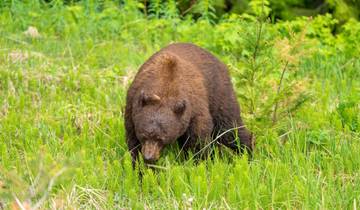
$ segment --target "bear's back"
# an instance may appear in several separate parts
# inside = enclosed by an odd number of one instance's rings
[[[240,111],[232,85],[229,73],[226,65],[209,52],[193,44],[187,43],[176,43],[168,46],[162,49],[159,53],[168,52],[176,55],[190,63],[196,66],[203,76],[209,99],[208,98],[210,112],[214,118],[214,122],[220,122],[224,120],[223,118],[235,118],[237,122],[240,115]]]

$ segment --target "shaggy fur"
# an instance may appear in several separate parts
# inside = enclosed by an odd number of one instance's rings
[[[140,151],[146,162],[155,162],[160,156],[163,147],[176,141],[183,150],[194,149],[199,149],[210,139],[227,130],[239,126],[238,133],[241,144],[240,148],[234,140],[234,132],[229,132],[218,139],[218,142],[236,151],[240,152],[245,147],[251,152],[255,144],[252,135],[243,125],[240,115],[240,111],[230,79],[227,67],[215,57],[205,50],[192,44],[182,43],[169,45],[153,55],[142,65],[128,91],[125,115],[125,122],[127,143],[134,162]]]

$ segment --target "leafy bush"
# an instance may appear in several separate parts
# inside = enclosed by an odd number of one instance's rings
[[[0,18],[0,208],[69,208],[112,209],[116,208],[155,209],[249,208],[256,209],[284,208],[327,209],[355,208],[360,203],[359,114],[360,63],[359,59],[360,25],[356,20],[350,20],[338,29],[339,19],[329,14],[308,18],[300,17],[290,21],[280,21],[275,24],[266,17],[277,9],[273,7],[274,1],[252,1],[245,14],[228,14],[215,17],[218,1],[198,1],[192,10],[184,14],[175,1],[124,1],[120,3],[113,1],[32,1],[1,1]],[[244,121],[256,135],[257,143],[253,161],[249,162],[246,156],[239,156],[217,146],[212,159],[192,161],[193,153],[187,160],[179,155],[179,148],[168,148],[155,169],[146,168],[141,161],[134,171],[125,142],[123,115],[126,90],[140,65],[153,53],[171,42],[192,42],[212,52],[228,66],[242,110]],[[201,10],[207,11],[201,16]]]

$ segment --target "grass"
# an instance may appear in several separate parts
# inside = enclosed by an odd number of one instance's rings
[[[162,19],[145,17],[136,10],[136,6],[130,0],[122,9],[108,4],[102,12],[91,9],[93,5],[82,2],[67,8],[61,4],[49,7],[39,4],[13,3],[11,7],[4,7],[0,16],[0,203],[6,208],[25,207],[53,208],[128,209],[231,209],[235,208],[262,209],[278,208],[295,209],[357,209],[360,205],[360,137],[359,133],[360,63],[354,52],[360,52],[356,44],[350,49],[346,48],[348,41],[344,39],[344,50],[329,44],[312,34],[307,38],[316,42],[315,52],[301,61],[293,72],[285,75],[286,83],[307,80],[306,86],[295,89],[283,88],[294,91],[304,87],[312,98],[291,113],[282,102],[282,115],[273,127],[265,115],[253,115],[249,101],[240,96],[250,88],[258,94],[264,92],[270,98],[276,96],[276,87],[267,92],[258,86],[244,86],[241,79],[246,66],[247,54],[252,48],[246,48],[246,33],[255,34],[256,22],[239,20],[233,17],[215,24],[202,20],[180,19],[175,15],[166,16]],[[225,150],[218,153],[213,160],[204,160],[197,163],[177,157],[178,148],[168,148],[155,171],[139,166],[144,175],[141,183],[138,177],[138,171],[133,171],[125,142],[123,115],[126,90],[138,68],[150,55],[172,41],[193,42],[211,51],[231,67],[231,73],[246,122],[257,135],[257,146],[253,160],[249,163],[246,156],[237,156]],[[288,23],[266,24],[264,39],[274,41],[282,36],[277,31]],[[267,75],[264,81],[259,78],[256,82],[278,81],[281,73],[278,62],[267,61],[266,67],[280,70]],[[38,29],[40,37],[24,34],[30,25]],[[275,54],[264,49],[264,57],[278,59]],[[255,111],[264,108],[255,102]]]

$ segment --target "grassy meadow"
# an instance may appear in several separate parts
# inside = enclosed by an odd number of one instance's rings
[[[144,15],[142,3],[126,0],[120,6],[110,1],[96,3],[87,0],[65,6],[60,0],[46,4],[36,0],[14,1],[0,8],[0,209],[356,209],[360,207],[360,23],[353,19],[341,25],[329,14],[310,18],[300,17],[290,21],[274,22],[258,14],[258,6],[253,5],[253,14],[229,15],[214,19],[211,7],[202,4],[203,15],[196,19],[180,15],[173,1],[158,5],[154,3],[150,13]],[[167,148],[154,171],[140,163],[133,171],[125,140],[124,113],[126,91],[140,65],[153,53],[172,42],[192,42],[208,50],[229,66],[231,76],[246,125],[255,133],[257,142],[253,160],[248,162],[247,155],[238,156],[223,147],[215,147],[216,153],[213,159],[196,161],[192,158],[183,158],[176,146]],[[143,174],[142,180],[138,179],[140,170]]]

